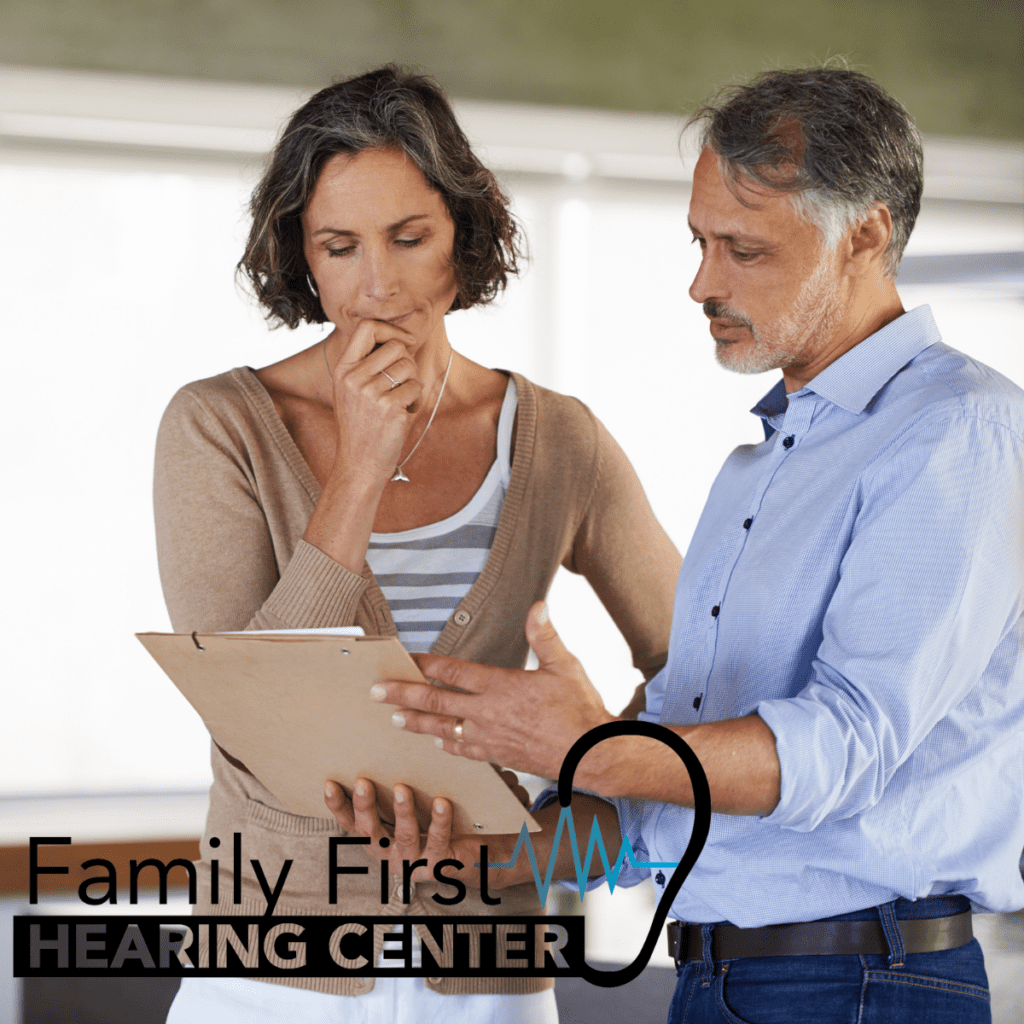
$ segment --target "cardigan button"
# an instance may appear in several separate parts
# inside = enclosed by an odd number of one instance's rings
[[[464,610],[459,610],[454,614],[453,619],[456,624],[460,626],[466,626],[472,619],[472,615],[468,612]]]
[[[440,977],[429,977],[425,980],[432,984],[440,984],[442,980]]]

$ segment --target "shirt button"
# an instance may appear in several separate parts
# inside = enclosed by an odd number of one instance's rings
[[[703,696],[699,695],[693,699],[693,708],[698,710]]]
[[[472,615],[468,612],[464,610],[458,610],[453,617],[455,623],[460,626],[465,626],[471,621]]]
[[[752,518],[747,518],[743,524],[743,529],[748,530],[752,524]]]
[[[721,606],[717,605],[712,608],[711,613],[712,617],[718,618],[720,607]]]
[[[794,443],[794,436],[790,435],[785,438],[782,443],[784,448],[788,449],[792,447]]]

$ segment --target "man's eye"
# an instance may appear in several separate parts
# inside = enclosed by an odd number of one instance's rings
[[[698,236],[694,236],[691,240],[691,244],[695,243],[699,245],[702,250],[706,247],[706,240],[703,238]]]
[[[732,254],[735,259],[740,262],[747,262],[756,258],[760,254],[756,252],[750,252],[737,250],[733,250]]]

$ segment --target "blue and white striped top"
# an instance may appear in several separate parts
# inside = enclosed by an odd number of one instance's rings
[[[497,457],[478,491],[462,509],[444,520],[406,531],[371,534],[367,560],[391,609],[401,642],[411,652],[427,652],[432,647],[454,610],[466,595],[484,567],[494,538],[510,476],[512,427],[517,404],[516,386],[510,377],[499,418],[497,437]]]

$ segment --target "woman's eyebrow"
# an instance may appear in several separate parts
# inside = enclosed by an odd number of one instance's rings
[[[387,232],[392,233],[399,231],[413,221],[429,217],[430,215],[426,213],[411,215],[395,223],[390,225],[386,228]],[[313,232],[313,237],[323,234],[358,236],[358,232],[353,231],[349,229],[344,229],[329,227],[325,227]]]

